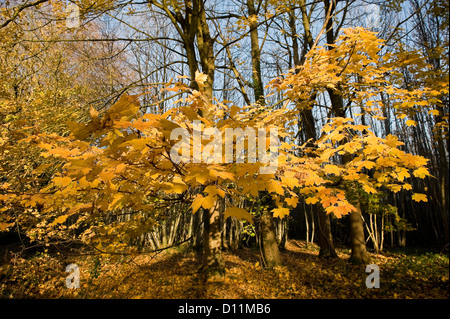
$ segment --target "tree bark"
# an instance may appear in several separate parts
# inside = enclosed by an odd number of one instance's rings
[[[202,268],[205,273],[209,275],[223,274],[225,271],[225,267],[222,256],[222,242],[220,228],[220,212],[217,207],[213,207],[209,212],[207,212],[208,217],[205,221],[204,244],[204,249],[205,251],[203,267]]]
[[[276,227],[276,229],[275,227],[276,233],[277,243],[280,250],[285,250],[286,248],[287,239],[288,227],[288,220],[285,218],[281,219],[277,218],[278,219],[274,219]]]
[[[258,34],[258,24],[257,20],[252,20],[249,26],[250,28],[251,51],[252,67],[252,73],[253,87],[255,98],[255,102],[261,105],[265,105],[264,91],[262,79],[260,50]],[[253,0],[247,0],[247,7],[249,16],[256,15],[258,13],[255,8]]]
[[[272,215],[269,211],[265,210],[261,215],[260,226],[260,230],[261,238],[260,242],[262,251],[262,255],[264,266],[270,269],[282,265],[281,257],[274,229],[274,223]]]
[[[197,41],[201,67],[202,67],[202,72],[207,75],[207,78],[205,84],[204,92],[208,99],[212,102],[213,94],[213,89],[215,69],[214,42],[214,38],[211,37],[208,25],[206,19],[206,15],[203,1],[200,1],[201,4],[199,10]],[[203,115],[208,117],[208,114]]]
[[[326,212],[321,208],[318,213],[318,235],[320,251],[319,252],[319,257],[324,258],[338,258],[333,241],[331,230],[330,216],[326,214]]]
[[[364,232],[363,221],[360,207],[359,203],[354,206],[357,208],[356,212],[352,212],[349,217],[350,229],[351,242],[352,250],[350,260],[352,263],[359,264],[366,264],[370,262],[370,257],[366,250],[366,246]]]
[[[192,246],[195,251],[200,252],[201,252],[204,246],[203,242],[204,240],[204,226],[203,219],[205,214],[204,214],[202,210],[198,210],[194,215],[193,213],[192,222],[192,228],[191,232],[193,233],[193,237]]]

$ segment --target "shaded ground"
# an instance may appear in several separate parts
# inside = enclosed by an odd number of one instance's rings
[[[430,253],[405,253],[400,252],[372,255],[372,262],[380,267],[380,289],[367,289],[365,283],[366,279],[365,266],[352,265],[347,260],[349,256],[349,250],[338,250],[339,259],[325,260],[318,258],[318,250],[316,246],[305,247],[304,242],[291,240],[282,254],[284,266],[271,270],[263,269],[260,265],[258,250],[246,249],[223,252],[227,270],[223,277],[206,278],[197,272],[200,262],[197,255],[190,250],[181,248],[163,252],[157,255],[146,255],[118,257],[83,256],[64,257],[60,255],[52,256],[41,253],[32,258],[25,259],[17,257],[0,266],[0,297],[5,298],[167,298],[173,299],[210,298],[277,298],[290,299],[341,298],[449,298],[449,260],[447,255]],[[80,270],[80,289],[67,289],[65,285],[65,267],[71,263],[76,263]]]

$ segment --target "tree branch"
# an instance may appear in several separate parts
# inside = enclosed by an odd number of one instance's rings
[[[38,0],[32,3],[28,3],[21,6],[20,6],[10,19],[6,20],[1,26],[0,24],[0,29],[4,28],[5,27],[10,23],[16,19],[22,11],[28,8],[37,6],[38,5],[46,2],[50,0]]]

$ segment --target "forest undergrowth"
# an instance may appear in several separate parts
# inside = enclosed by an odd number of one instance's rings
[[[258,249],[248,248],[223,252],[227,272],[222,276],[206,277],[203,272],[198,271],[201,266],[201,256],[186,246],[178,247],[155,254],[129,255],[125,256],[87,255],[69,256],[62,254],[40,252],[33,256],[25,258],[13,255],[9,260],[2,259],[0,270],[0,295],[2,299],[17,298],[83,298],[108,299],[112,298],[129,299],[133,298],[160,299],[223,299],[358,299],[362,298],[441,299],[449,299],[449,254],[424,252],[412,249],[404,250],[397,249],[377,254],[371,253],[372,263],[378,265],[380,272],[380,288],[367,289],[365,281],[368,275],[365,271],[366,265],[354,265],[349,262],[350,250],[342,248],[337,250],[339,259],[322,259],[318,257],[319,249],[315,244],[306,246],[304,241],[290,240],[282,254],[283,266],[270,270],[262,267]],[[80,271],[80,289],[70,289],[66,287],[66,266],[71,263],[76,263]]]

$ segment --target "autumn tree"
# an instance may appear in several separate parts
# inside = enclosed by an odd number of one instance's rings
[[[317,221],[320,256],[336,257],[332,232],[338,218],[345,217],[350,223],[352,260],[365,263],[368,259],[365,243],[370,238],[375,249],[382,249],[383,231],[398,232],[399,243],[404,244],[405,230],[413,228],[405,221],[411,216],[416,224],[431,224],[436,237],[448,241],[448,227],[440,225],[448,219],[448,62],[446,55],[448,22],[439,12],[445,3],[410,1],[412,13],[395,26],[378,34],[359,27],[345,28],[346,24],[360,23],[361,17],[346,19],[354,13],[354,1],[242,1],[240,8],[229,9],[229,2],[181,1],[155,1],[135,2],[78,0],[81,26],[76,29],[66,29],[65,3],[58,1],[34,1],[1,12],[4,17],[0,23],[2,46],[0,73],[1,174],[2,230],[18,225],[34,240],[77,239],[102,252],[127,253],[150,247],[135,247],[135,243],[150,235],[156,249],[176,243],[176,229],[183,228],[183,238],[203,245],[206,269],[224,271],[221,253],[228,223],[234,223],[238,234],[242,223],[255,223],[253,216],[263,211],[261,233],[264,242],[274,244],[273,219],[284,221],[298,205],[313,205]],[[219,164],[206,161],[179,163],[170,151],[181,144],[170,136],[173,131],[189,132],[190,159],[215,146],[213,134],[201,141],[194,140],[194,131],[203,130],[224,137],[227,129],[243,129],[276,128],[280,139],[278,169],[275,173],[261,174],[262,163],[231,163],[224,160]],[[266,251],[264,259],[269,267],[280,264],[278,247]],[[432,214],[419,214],[415,207],[431,207],[435,207]],[[414,32],[402,33],[401,26],[414,21]],[[388,7],[400,13],[399,2],[391,1]],[[270,143],[261,148],[270,155]],[[176,216],[173,226],[167,219]],[[237,139],[232,151],[239,149]]]
[[[399,111],[396,116],[404,117],[413,114],[418,111],[416,105],[430,105],[441,93],[428,87],[422,87],[415,90],[407,90],[395,87],[395,83],[392,76],[400,74],[394,65],[399,66],[396,56],[385,56],[381,58],[378,54],[382,45],[383,41],[377,38],[375,34],[361,29],[346,29],[343,35],[339,37],[334,45],[327,44],[325,48],[320,46],[308,53],[306,62],[299,70],[288,75],[284,81],[276,80],[272,82],[275,88],[286,91],[285,95],[292,100],[300,99],[307,102],[309,94],[329,93],[333,104],[340,106],[332,109],[338,118],[345,119],[344,106],[349,107],[353,104],[358,105],[363,113],[370,113],[373,117],[382,119],[383,100],[380,100],[380,93],[386,93],[390,95],[393,102]],[[352,236],[352,259],[356,262],[367,262],[367,256],[365,245],[364,227],[359,206],[357,192],[352,203],[353,209],[347,213],[354,213]],[[356,157],[350,152],[341,151],[335,155],[341,156],[340,165],[347,168]],[[341,147],[353,145],[346,135],[339,133],[337,138],[334,142]],[[417,175],[423,178],[430,173],[421,170]],[[334,185],[340,185],[344,179],[333,180]],[[355,191],[354,186],[346,189],[349,195]],[[399,176],[400,181],[410,176],[409,172],[404,176]],[[410,120],[410,125],[414,125],[414,121]],[[418,201],[424,198],[417,196]],[[320,78],[319,74],[323,74],[323,79]],[[419,165],[425,165],[422,160]],[[446,93],[445,87],[441,92]],[[400,60],[403,54],[399,53]],[[399,191],[398,187],[392,189]],[[369,189],[364,190],[370,193]],[[363,131],[367,131],[367,126]],[[313,79],[312,74],[316,75]]]
[[[358,209],[358,192],[375,193],[384,187],[397,192],[401,188],[410,189],[410,185],[404,182],[404,178],[411,170],[415,176],[422,178],[428,174],[425,158],[408,154],[398,149],[401,144],[396,137],[378,138],[363,125],[354,125],[350,119],[337,118],[324,127],[322,138],[317,141],[316,156],[297,157],[292,151],[294,145],[285,142],[277,148],[276,171],[261,171],[267,161],[261,160],[266,152],[274,153],[273,143],[258,143],[258,162],[230,162],[224,159],[222,139],[198,139],[196,131],[203,125],[212,133],[207,119],[200,116],[198,110],[208,108],[217,122],[214,135],[222,136],[230,129],[266,126],[279,128],[278,135],[289,136],[284,128],[292,125],[292,111],[287,108],[275,110],[248,110],[218,102],[211,104],[202,91],[206,77],[198,72],[195,79],[201,91],[192,90],[181,84],[166,88],[173,91],[188,90],[190,94],[181,105],[162,115],[141,114],[136,97],[124,96],[101,116],[92,108],[90,112],[91,120],[88,124],[71,123],[71,135],[65,138],[52,133],[27,137],[28,142],[37,142],[45,151],[42,156],[59,158],[64,163],[62,171],[39,193],[23,195],[20,200],[30,207],[41,206],[40,213],[32,217],[38,227],[31,230],[30,235],[41,239],[52,237],[65,237],[71,233],[102,252],[128,251],[129,242],[132,237],[148,231],[158,219],[158,214],[174,201],[191,199],[193,213],[201,208],[208,210],[216,209],[220,197],[250,195],[257,197],[260,191],[269,193],[276,206],[272,209],[273,217],[284,218],[298,203],[296,189],[308,197],[307,203],[319,202],[327,213],[340,217]],[[244,209],[230,205],[224,212],[225,216],[252,221],[252,216]],[[124,209],[129,213],[129,219],[105,224],[104,219],[115,211]],[[342,153],[352,155],[352,160],[344,165],[337,164],[333,158]],[[205,186],[204,193],[191,193],[200,185]],[[423,194],[414,194],[413,200],[427,200]],[[364,31],[348,30],[349,37]],[[291,75],[300,81],[303,72]],[[302,94],[294,88],[286,94]],[[289,77],[285,84],[291,87],[293,79]],[[176,141],[184,131],[181,140],[174,143],[174,131]],[[365,169],[374,170],[373,175],[366,173]],[[321,64],[306,64],[312,68]],[[206,268],[211,260],[205,259]]]

